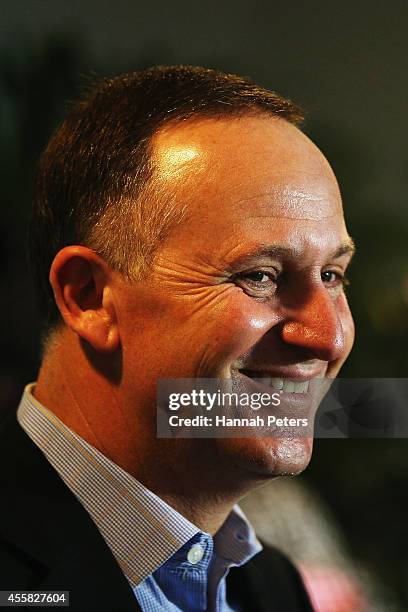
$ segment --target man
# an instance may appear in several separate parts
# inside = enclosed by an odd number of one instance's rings
[[[296,384],[336,376],[353,343],[353,324],[342,285],[353,248],[344,223],[340,194],[333,172],[317,147],[298,129],[299,110],[288,101],[241,78],[201,68],[161,67],[104,81],[71,111],[42,156],[31,228],[31,249],[42,297],[45,326],[43,359],[37,383],[27,388],[15,420],[5,426],[1,439],[4,500],[0,524],[2,536],[1,589],[70,590],[73,610],[258,610],[302,610],[310,608],[295,569],[279,553],[263,548],[235,503],[253,488],[274,477],[303,471],[310,459],[312,440],[306,437],[269,437],[165,440],[156,437],[156,384],[162,378],[269,378],[274,385],[293,397]]]

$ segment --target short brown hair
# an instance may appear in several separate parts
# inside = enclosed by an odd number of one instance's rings
[[[46,332],[61,320],[48,279],[52,261],[60,249],[71,244],[82,244],[94,249],[115,269],[127,276],[141,275],[150,263],[160,241],[177,220],[177,211],[160,211],[148,193],[152,168],[150,149],[152,137],[165,123],[185,121],[197,117],[224,117],[267,112],[297,125],[303,119],[300,109],[290,101],[253,83],[249,79],[206,68],[186,66],[158,67],[99,81],[72,109],[54,135],[40,160],[35,199],[30,226],[30,256],[39,292],[41,311]]]

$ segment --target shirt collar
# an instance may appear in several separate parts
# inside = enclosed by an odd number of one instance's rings
[[[249,560],[263,548],[256,536],[254,529],[239,506],[235,505],[233,509],[222,526],[218,531],[214,537],[214,549],[218,557],[222,558],[229,565],[241,566]]]
[[[202,534],[198,528],[160,498],[69,428],[33,396],[34,383],[26,387],[17,412],[17,418],[21,426],[40,449],[65,483],[76,496],[94,521],[132,587],[138,585],[197,534]],[[245,516],[236,505],[214,538],[214,547],[216,554],[234,565],[241,565],[262,548]]]

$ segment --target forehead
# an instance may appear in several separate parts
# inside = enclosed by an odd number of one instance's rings
[[[260,240],[266,240],[272,231],[282,234],[290,227],[293,241],[304,230],[314,242],[323,234],[333,237],[334,232],[345,234],[341,199],[336,179],[327,161],[317,147],[294,126],[281,119],[263,115],[261,116],[193,121],[168,127],[157,134],[153,142],[153,158],[155,169],[155,181],[160,185],[160,192],[169,196],[174,203],[187,209],[187,220],[184,226],[197,241],[209,242],[208,232],[216,236],[226,238],[228,234],[236,239],[240,235],[253,240],[258,232]]]

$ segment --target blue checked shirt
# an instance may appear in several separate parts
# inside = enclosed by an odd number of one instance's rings
[[[202,531],[70,429],[50,411],[40,404],[33,396],[34,385],[27,385],[17,413],[19,423],[93,519],[129,583],[142,610],[150,612],[192,612],[203,610],[218,612],[229,612],[233,609],[227,603],[225,578],[231,567],[243,565],[263,548],[240,508],[236,505],[214,538]]]

